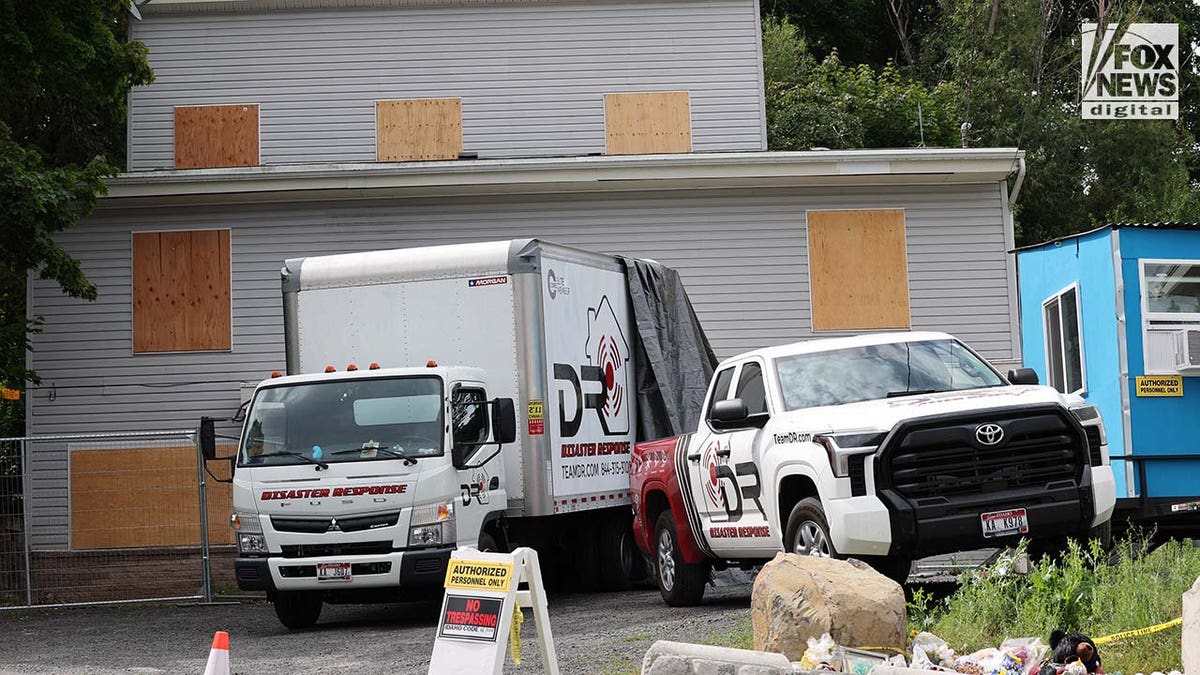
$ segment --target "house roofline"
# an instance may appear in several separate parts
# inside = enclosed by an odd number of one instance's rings
[[[1014,148],[976,149],[919,149],[900,149],[785,152],[748,152],[466,160],[394,163],[303,164],[214,169],[145,171],[125,173],[108,181],[108,194],[101,203],[110,205],[130,199],[178,200],[225,198],[234,201],[260,201],[272,193],[289,199],[338,197],[474,195],[632,191],[711,188],[992,183],[1004,180],[1015,171],[1024,152]]]

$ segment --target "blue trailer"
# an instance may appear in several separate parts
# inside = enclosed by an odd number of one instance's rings
[[[1116,224],[1017,250],[1022,350],[1026,366],[1036,370],[1043,382],[1063,391],[1078,393],[1101,411],[1108,437],[1109,454],[1117,481],[1118,511],[1114,520],[1154,523],[1161,532],[1200,536],[1200,223],[1161,223]]]

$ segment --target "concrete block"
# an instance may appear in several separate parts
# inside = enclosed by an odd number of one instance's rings
[[[1183,668],[1184,675],[1200,675],[1200,578],[1198,578],[1190,590],[1184,593],[1183,598],[1182,654]]]
[[[784,675],[792,672],[792,665],[784,655],[780,654],[659,640],[652,645],[643,659],[642,674],[650,675],[741,675],[739,668],[754,667],[761,671],[746,671],[755,675]]]
[[[646,675],[692,675],[691,665],[687,659],[676,656],[664,655],[658,657],[647,666],[644,662],[643,671]]]

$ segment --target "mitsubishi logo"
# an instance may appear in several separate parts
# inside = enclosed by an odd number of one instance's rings
[[[330,520],[330,525],[327,531],[331,532],[336,531],[341,531],[340,527],[335,517]]]
[[[977,440],[981,445],[988,446],[994,446],[1000,443],[1004,437],[1004,429],[999,425],[994,423],[982,424],[976,429],[975,434]]]

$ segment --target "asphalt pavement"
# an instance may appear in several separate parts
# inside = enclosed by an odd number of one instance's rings
[[[261,601],[227,605],[165,604],[119,605],[0,612],[0,674],[106,675],[112,673],[203,673],[214,631],[225,630],[230,634],[230,653],[234,672],[248,675],[289,674],[426,673],[435,633],[437,607],[430,604],[327,606],[316,629],[292,632],[279,624],[270,605]],[[723,641],[734,631],[745,629],[749,615],[750,585],[742,582],[708,589],[704,605],[692,608],[667,608],[654,589],[604,594],[552,594],[549,610],[562,673],[614,674],[637,673],[644,653],[655,639],[703,642]],[[527,610],[523,631],[523,664],[506,666],[505,673],[541,673],[532,614]]]

